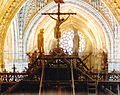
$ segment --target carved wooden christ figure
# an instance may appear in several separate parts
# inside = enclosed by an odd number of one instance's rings
[[[49,15],[52,19],[56,20],[56,24],[54,28],[54,38],[58,39],[59,38],[61,37],[61,31],[59,29],[59,34],[57,34],[58,32],[58,25],[59,25],[59,26],[63,23],[68,19],[70,15],[65,19],[66,18],[63,18],[59,20],[55,18],[50,15]],[[58,23],[59,23],[59,24],[58,24]]]

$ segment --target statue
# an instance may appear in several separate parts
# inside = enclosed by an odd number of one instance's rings
[[[29,51],[27,54],[27,55],[29,58],[29,64],[28,65],[32,64],[32,55]]]
[[[54,38],[58,39],[59,38],[61,37],[61,32],[59,30],[59,36],[57,35],[58,31],[58,26],[59,26],[63,23],[68,19],[70,15],[65,19],[63,18],[59,20],[55,18],[50,15],[49,15],[52,19],[56,20],[56,24],[54,28]],[[58,24],[58,22],[59,22],[59,23]]]
[[[103,58],[105,65],[108,61],[107,58],[108,60],[108,56],[106,52],[104,50],[103,53]]]
[[[104,49],[100,49],[101,55],[101,63],[102,61],[101,66],[102,66],[102,70],[107,73],[108,71],[108,55],[106,50]]]
[[[36,60],[38,56],[38,54],[36,50],[32,53],[32,62],[33,64]]]
[[[73,28],[74,32],[73,45],[73,53],[74,55],[78,55],[79,51],[79,40],[80,42],[78,32],[79,31],[75,28]]]
[[[44,29],[40,29],[40,33],[38,34],[37,45],[39,52],[45,53],[44,52],[44,31],[43,33]]]

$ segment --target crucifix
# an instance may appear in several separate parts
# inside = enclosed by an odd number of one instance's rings
[[[64,1],[62,0],[54,0],[57,4],[58,2],[58,12],[56,13],[42,13],[42,15],[49,15],[52,19],[56,20],[56,25],[54,29],[54,35],[57,40],[57,48],[59,48],[59,44],[60,32],[60,25],[68,19],[70,15],[76,15],[76,13],[61,13],[60,10],[60,3],[64,3]],[[69,15],[66,19],[62,18],[61,20],[60,16],[62,15]],[[57,15],[57,19],[51,16],[52,15]],[[55,34],[55,32],[56,32],[56,33]]]

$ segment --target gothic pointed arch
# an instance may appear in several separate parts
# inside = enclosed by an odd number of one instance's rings
[[[120,30],[117,18],[117,17],[112,14],[114,14],[112,10],[112,12],[106,4],[107,4],[107,2],[103,0],[99,0],[101,1],[96,3],[97,2],[78,0],[73,0],[75,1],[69,0],[64,0],[65,2],[66,3],[62,5],[62,8],[68,11],[69,11],[70,7],[76,10],[71,10],[77,12],[77,16],[75,17],[71,17],[69,21],[62,25],[63,29],[63,30],[60,31],[66,32],[71,29],[69,26],[71,25],[75,25],[79,30],[82,33],[88,38],[92,45],[92,46],[94,53],[97,49],[104,48],[108,51],[109,59],[109,63],[114,63],[114,60],[118,58],[120,53],[119,46],[116,44],[119,44],[119,32]],[[25,16],[26,22],[24,27],[21,28],[22,32],[19,30],[17,32],[21,34],[23,31],[24,33],[22,44],[23,49],[22,50],[22,54],[25,56],[21,56],[22,59],[24,59],[27,57],[24,55],[28,50],[29,52],[30,42],[32,41],[30,37],[33,37],[30,35],[38,34],[35,32],[40,30],[37,30],[38,25],[40,29],[41,26],[42,27],[46,28],[46,31],[48,31],[45,38],[49,37],[49,40],[44,43],[47,43],[45,49],[46,47],[46,53],[49,48],[48,45],[50,43],[49,41],[53,34],[52,33],[54,27],[52,26],[56,23],[53,21],[48,19],[51,19],[48,17],[44,17],[40,14],[43,12],[55,11],[57,8],[54,2],[45,0],[45,3],[41,5],[42,7],[42,9],[41,9],[35,13],[33,12],[29,14],[30,11],[26,14],[29,16],[22,15],[23,17]],[[11,21],[8,17],[9,11],[10,13],[13,7],[15,11],[15,13],[11,14],[10,18],[13,18],[17,11],[26,0],[25,0],[21,2],[11,1],[11,5],[13,6],[9,6],[9,10],[6,12],[4,17],[0,21],[2,22],[1,25],[2,28],[0,28],[2,32],[1,33],[2,35],[0,45],[1,43],[1,50],[0,48],[1,54],[1,63],[4,64],[3,62],[4,58],[3,56],[4,54],[4,46],[5,38],[7,31],[7,26],[9,26]],[[21,12],[26,13],[26,11],[24,11],[24,8],[28,10],[29,10],[23,6],[21,10],[20,8],[19,16]],[[32,2],[31,6],[33,3],[35,4],[34,0],[28,3],[27,1],[26,5]],[[18,3],[18,7],[16,10],[14,5],[17,5]],[[32,7],[34,11],[34,9],[37,7]],[[68,27],[67,29],[64,28]],[[68,23],[71,22],[71,24]],[[85,28],[86,26],[87,28],[87,29]],[[20,45],[19,45],[20,47],[22,46]],[[76,22],[79,21],[81,22]],[[51,35],[50,37],[48,36]],[[45,25],[46,23],[46,27]]]

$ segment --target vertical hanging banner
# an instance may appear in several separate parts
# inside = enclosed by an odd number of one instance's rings
[[[59,3],[64,3],[64,1],[62,0],[54,0],[56,3],[61,2]]]

